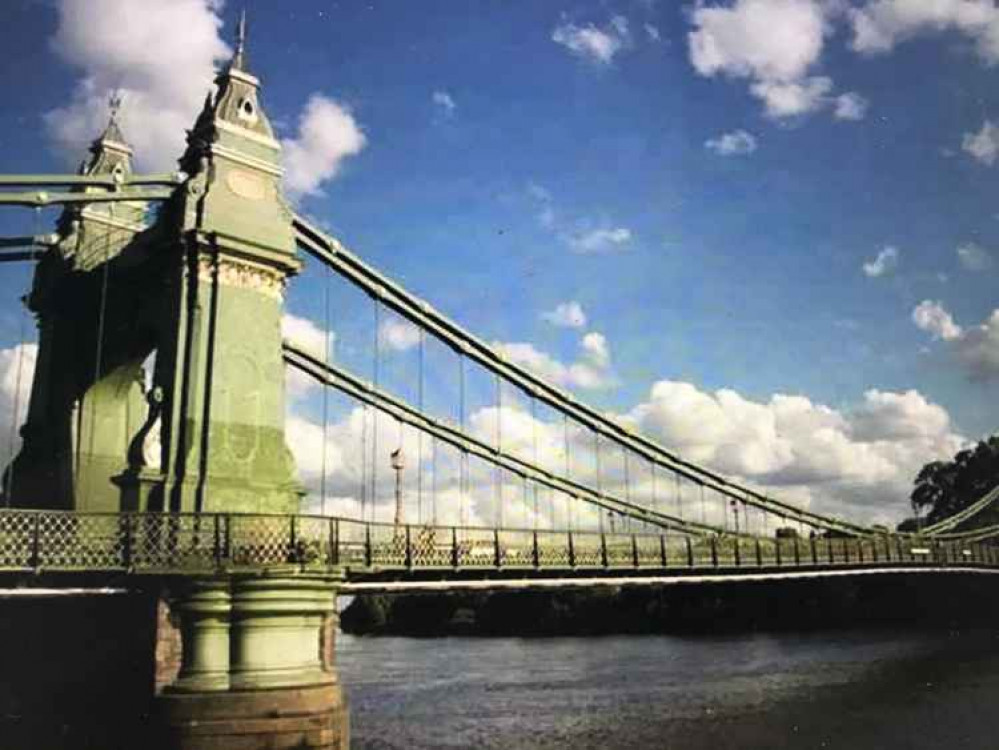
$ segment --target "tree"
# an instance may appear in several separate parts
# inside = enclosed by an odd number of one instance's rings
[[[936,461],[926,464],[918,474],[911,497],[912,506],[918,515],[927,508],[926,523],[934,523],[966,508],[999,484],[999,435],[994,435],[979,442],[975,447],[960,451],[951,461]]]

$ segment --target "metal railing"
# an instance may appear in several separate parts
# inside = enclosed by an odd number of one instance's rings
[[[999,566],[999,547],[991,544],[936,541],[887,536],[872,538],[739,538],[727,536],[693,537],[688,535],[612,533],[388,524],[333,517],[295,515],[120,513],[8,510],[0,512],[0,571],[51,571],[195,574],[217,571],[289,566],[320,572],[346,571],[348,576],[383,571],[611,570],[646,569],[704,570],[781,569],[825,567],[946,566],[958,565]]]

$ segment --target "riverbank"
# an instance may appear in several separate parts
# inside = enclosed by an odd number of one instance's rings
[[[528,636],[806,631],[833,628],[896,626],[950,629],[999,623],[999,597],[994,596],[997,580],[992,577],[906,574],[835,579],[632,588],[605,588],[586,590],[357,596],[341,615],[341,629],[352,635],[449,636]]]

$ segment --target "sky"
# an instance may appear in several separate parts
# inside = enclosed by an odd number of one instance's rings
[[[4,172],[61,172],[74,168],[105,120],[109,92],[124,91],[123,127],[142,171],[172,170],[217,65],[227,59],[239,10],[249,14],[249,65],[263,81],[263,104],[284,143],[286,192],[298,208],[368,261],[518,361],[686,456],[814,508],[867,520],[898,519],[918,468],[994,431],[999,415],[999,307],[994,289],[999,258],[999,215],[994,188],[999,168],[999,9],[992,0],[605,0],[565,2],[427,0],[384,2],[165,0],[7,0],[0,35],[7,61],[0,69],[0,148]],[[0,418],[9,425],[30,358],[31,325],[15,306],[31,270],[7,265],[0,288],[10,302],[0,313]],[[343,289],[332,305],[336,358],[363,371],[371,308]],[[325,346],[322,273],[312,267],[289,293],[288,328]],[[415,332],[388,316],[381,323],[380,347],[402,368],[414,357]],[[316,396],[291,383],[291,427],[305,444],[316,438]],[[360,428],[360,416],[345,407],[328,446],[343,466],[360,461],[344,447]],[[47,227],[55,216],[7,211],[0,219],[5,235]],[[298,458],[312,490],[318,468],[313,454]],[[486,402],[473,416],[489,420]]]

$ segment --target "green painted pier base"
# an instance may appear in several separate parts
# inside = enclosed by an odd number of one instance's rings
[[[336,582],[318,579],[228,576],[191,580],[171,591],[171,613],[181,638],[179,670],[175,679],[161,689],[155,700],[151,724],[155,747],[165,750],[348,750],[349,729],[347,704],[335,673],[333,651],[337,623]],[[169,650],[168,634],[161,634],[160,651]]]

